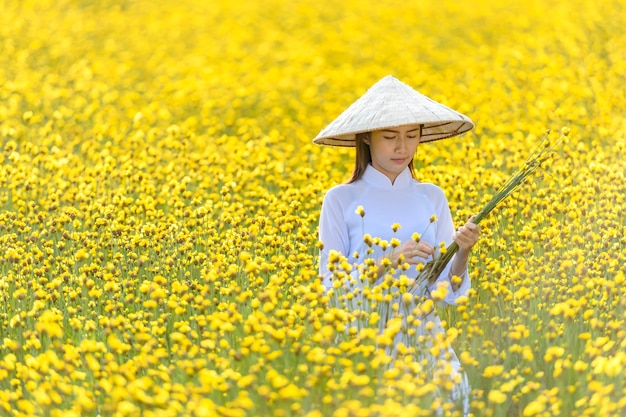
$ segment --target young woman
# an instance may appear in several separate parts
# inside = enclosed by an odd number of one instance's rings
[[[435,290],[446,295],[437,301],[452,304],[470,288],[467,264],[470,251],[479,238],[479,227],[469,219],[466,224],[455,231],[446,197],[438,186],[417,181],[413,165],[413,157],[421,143],[452,137],[472,129],[474,125],[469,118],[425,96],[391,76],[387,76],[373,86],[314,139],[315,144],[356,147],[356,161],[352,176],[347,183],[332,188],[325,195],[321,211],[319,227],[319,239],[323,246],[320,255],[320,274],[327,289],[336,288],[342,276],[348,276],[354,286],[366,285],[358,277],[363,274],[367,275],[372,286],[401,282],[401,278],[415,278],[419,273],[420,267],[439,253],[440,244],[456,241],[460,248],[434,284],[417,288],[412,294],[428,298]],[[469,390],[458,360],[451,348],[434,360],[442,359],[449,364],[458,384],[457,391],[466,396]],[[417,333],[434,335],[443,330],[439,319],[432,309],[412,325]],[[407,341],[398,336],[393,342],[407,345]],[[339,257],[345,259],[342,269],[337,266]],[[396,356],[396,351],[392,348],[389,355]],[[405,321],[403,326],[412,326]]]

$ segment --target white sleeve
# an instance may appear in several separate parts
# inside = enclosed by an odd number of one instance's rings
[[[332,287],[332,283],[331,279],[332,273],[328,268],[329,255],[331,251],[339,251],[344,257],[349,257],[349,234],[340,203],[331,189],[325,196],[322,204],[319,225],[319,239],[324,247],[320,250],[319,267],[319,273],[323,278],[323,285],[328,289]]]
[[[455,305],[459,297],[466,295],[471,286],[471,283],[468,272],[467,267],[461,276],[462,282],[460,286],[456,291],[452,291],[450,276],[451,267],[454,261],[454,256],[446,266],[436,281],[429,288],[431,291],[437,288],[438,285],[446,285],[448,290],[447,296],[443,302],[447,304]],[[452,242],[455,230],[451,214],[446,197],[442,194],[443,201],[441,202],[437,224],[437,235],[436,233],[437,244],[444,241],[447,247]]]

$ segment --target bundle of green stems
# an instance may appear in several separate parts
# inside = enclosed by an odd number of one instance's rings
[[[496,192],[481,210],[477,213],[472,222],[478,224],[504,200],[520,187],[526,180],[531,175],[545,162],[553,156],[554,152],[554,148],[563,138],[569,134],[569,129],[563,127],[560,137],[552,143],[550,141],[550,129],[546,132],[541,141],[535,148],[518,171],[509,178]],[[446,250],[424,265],[412,286],[410,290],[420,287],[423,282],[427,282],[429,286],[434,283],[459,249],[458,244],[454,241],[446,247]]]

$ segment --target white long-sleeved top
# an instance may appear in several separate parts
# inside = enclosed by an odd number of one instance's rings
[[[413,233],[419,233],[422,240],[436,247],[443,241],[447,245],[451,243],[454,235],[454,226],[445,194],[437,185],[419,182],[412,177],[408,166],[392,183],[386,175],[369,165],[360,179],[350,184],[341,184],[330,189],[325,195],[321,211],[319,226],[319,239],[324,246],[320,254],[319,268],[326,288],[332,287],[332,273],[327,269],[330,251],[339,251],[355,268],[367,256],[378,259],[384,255],[380,246],[373,246],[375,252],[366,256],[369,247],[364,244],[364,235],[389,241],[395,237],[403,243],[412,238]],[[466,270],[462,277],[463,281],[460,287],[454,292],[449,290],[444,303],[454,304],[459,296],[466,294],[471,284]],[[450,282],[450,273],[451,261],[431,289],[443,282]],[[413,267],[407,271],[401,272],[409,277],[417,276],[417,270]],[[356,212],[359,206],[363,207],[365,213],[363,217]],[[393,223],[402,226],[395,233],[392,228]],[[434,214],[438,220],[431,224],[430,220]],[[354,256],[356,251],[359,255],[358,259]],[[387,253],[393,249],[389,246]]]

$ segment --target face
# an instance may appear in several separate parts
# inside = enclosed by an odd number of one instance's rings
[[[370,146],[370,150],[372,161],[372,165],[378,170],[386,175],[393,183],[398,175],[406,168],[413,158],[420,140],[420,126],[408,126],[376,131],[371,132],[369,139],[364,140]]]

